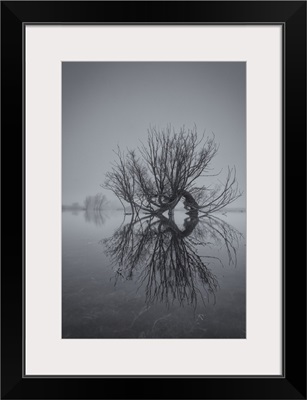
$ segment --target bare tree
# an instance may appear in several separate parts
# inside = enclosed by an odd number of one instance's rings
[[[170,125],[168,128],[160,130],[155,127],[149,127],[147,142],[142,144],[135,150],[128,150],[124,153],[119,147],[115,153],[118,159],[113,163],[111,171],[106,174],[106,180],[102,186],[111,191],[118,197],[125,209],[124,203],[129,203],[133,215],[141,210],[153,214],[161,214],[166,211],[171,215],[178,202],[183,198],[185,208],[190,212],[196,213],[200,212],[209,213],[219,210],[236,200],[241,194],[238,189],[235,169],[228,169],[228,174],[224,183],[219,182],[213,189],[209,189],[204,186],[197,187],[197,178],[209,176],[211,162],[218,150],[218,146],[215,141],[215,136],[206,138],[204,134],[199,138],[196,127],[189,129],[182,127],[177,133]]]
[[[137,203],[135,203],[136,178],[129,164],[129,160],[130,156],[127,156],[119,147],[114,152],[117,158],[112,165],[111,171],[107,172],[105,181],[103,185],[100,185],[104,188],[112,191],[120,201],[123,207],[126,212],[126,209],[124,203],[125,202],[129,204],[131,208],[133,215]]]
[[[92,196],[87,196],[84,201],[84,206],[85,210],[90,211],[96,210],[100,210],[106,207],[107,203],[108,203],[107,199],[105,195],[101,193],[97,193],[96,195]]]

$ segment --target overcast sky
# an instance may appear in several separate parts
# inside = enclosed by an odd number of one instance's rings
[[[82,203],[86,196],[104,192],[113,203],[114,196],[100,187],[114,157],[112,150],[119,145],[123,148],[136,148],[140,139],[145,142],[149,125],[164,127],[169,123],[177,130],[183,125],[190,127],[196,125],[200,134],[204,131],[209,135],[214,132],[216,140],[220,145],[219,151],[211,164],[217,171],[228,166],[236,166],[238,184],[245,194],[232,205],[245,208],[246,172],[246,72],[245,63],[240,62],[62,62],[62,200],[64,205],[74,202]]]

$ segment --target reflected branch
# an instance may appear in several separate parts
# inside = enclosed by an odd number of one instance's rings
[[[236,264],[236,251],[239,241],[240,233],[231,226],[217,217],[205,216],[199,218],[197,214],[189,213],[183,224],[183,229],[179,228],[172,216],[168,218],[163,215],[134,215],[129,222],[120,226],[112,236],[102,241],[105,247],[105,251],[116,271],[116,283],[118,278],[129,280],[136,278],[139,283],[139,287],[144,286],[147,306],[156,302],[164,302],[167,306],[176,301],[182,306],[187,303],[196,307],[199,297],[205,305],[212,296],[215,300],[215,293],[218,288],[218,282],[216,277],[209,268],[209,264],[213,261],[223,262],[218,258],[210,255],[209,250],[211,245],[218,245],[226,248],[230,264]],[[205,247],[208,251],[208,255],[199,255],[199,246]]]
[[[105,212],[100,209],[86,209],[84,212],[84,218],[86,222],[93,223],[97,226],[101,226],[105,224],[107,218]]]

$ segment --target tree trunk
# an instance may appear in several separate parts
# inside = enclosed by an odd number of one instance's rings
[[[197,213],[199,208],[199,206],[198,204],[191,193],[185,190],[184,190],[182,194],[182,197],[184,197],[184,205],[185,209],[189,211],[189,212],[193,212]]]
[[[171,221],[174,221],[174,208],[170,208],[168,212],[169,218]]]

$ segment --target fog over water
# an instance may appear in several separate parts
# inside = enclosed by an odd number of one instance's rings
[[[63,219],[62,332],[62,338],[246,338],[245,301],[246,297],[245,238],[245,213],[241,212],[222,214],[217,212],[217,217],[231,226],[231,230],[227,234],[226,240],[233,238],[234,251],[230,248],[230,255],[222,235],[213,236],[206,220],[195,228],[193,235],[177,242],[176,237],[166,238],[166,245],[175,244],[172,255],[179,263],[183,248],[191,257],[195,254],[204,257],[201,268],[194,257],[183,269],[170,268],[169,263],[151,263],[157,251],[157,239],[151,238],[144,243],[138,239],[137,230],[134,239],[144,264],[132,266],[125,258],[118,275],[119,264],[112,262],[110,253],[106,251],[111,239],[116,244],[118,229],[129,225],[129,217],[123,224],[123,216],[121,211],[106,212],[102,214],[102,218],[88,218],[83,210],[77,213],[63,212]],[[175,220],[180,227],[187,216],[178,210],[175,214]],[[193,241],[202,231],[204,235],[203,245],[194,246]],[[119,256],[124,256],[124,247],[122,247]],[[214,225],[219,231],[222,225]],[[126,249],[129,244],[126,240]]]
[[[212,163],[215,172],[227,170],[227,166],[236,166],[238,183],[244,194],[233,206],[245,207],[246,152],[246,107],[245,103],[246,87],[245,62],[62,62],[62,200],[64,204],[84,201],[85,196],[95,194],[102,190],[100,186],[114,159],[113,149],[119,145],[123,148],[136,148],[141,140],[146,141],[148,125],[155,125],[162,128],[169,124],[178,130],[183,124],[188,128],[196,125],[200,134],[205,131],[209,136],[213,132],[220,148]],[[115,199],[110,193],[106,193],[112,203]]]
[[[134,338],[138,339],[155,338],[246,338],[246,84],[246,64],[242,62],[62,62],[62,317],[62,338]],[[196,182],[206,199],[216,193],[210,184],[225,181],[228,166],[235,167],[237,183],[242,195],[227,207],[214,213],[204,214],[193,206],[190,192],[166,187],[162,194],[152,191],[149,202],[156,198],[162,208],[160,214],[152,207],[150,212],[133,206],[124,213],[120,202],[113,193],[101,187],[116,157],[114,151],[119,145],[121,149],[136,149],[141,142],[145,143],[149,126],[162,129],[170,125],[178,132],[183,125],[188,129],[196,126],[199,135],[214,136],[219,148],[210,165],[212,177],[200,176]],[[174,211],[167,214],[162,206],[181,199]],[[145,191],[138,191],[138,199],[142,206],[148,197]],[[167,196],[175,192],[175,200]]]

